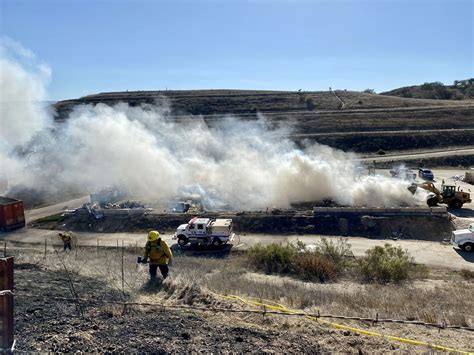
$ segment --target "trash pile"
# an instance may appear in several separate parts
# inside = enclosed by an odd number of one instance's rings
[[[184,213],[195,214],[203,212],[204,210],[201,203],[188,199],[189,200],[181,201],[173,201],[169,203],[169,205],[168,209],[170,212],[177,213]]]
[[[104,217],[104,213],[101,210],[101,208],[99,204],[97,203],[87,203],[82,206],[83,209],[86,209],[90,216],[92,216],[96,219],[100,219]]]
[[[135,210],[133,211],[141,210],[145,212],[153,211],[153,208],[148,207],[150,206],[137,201],[126,201],[121,203],[114,203],[100,204],[95,202],[93,203],[87,203],[82,206],[83,209],[87,210],[88,214],[96,219],[100,219],[104,218],[104,210]]]
[[[109,203],[104,205],[105,210],[106,209],[143,209],[152,210],[149,206],[142,203],[138,201],[124,201],[126,202],[118,203]]]

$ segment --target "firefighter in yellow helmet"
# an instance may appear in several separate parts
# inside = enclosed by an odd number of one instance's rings
[[[172,259],[173,255],[169,247],[165,241],[160,238],[160,233],[157,231],[150,231],[148,234],[148,240],[144,249],[144,256],[141,262],[146,263],[150,258],[149,267],[149,271],[151,280],[156,279],[157,273],[157,268],[159,268],[164,280],[168,276],[169,270],[168,264]]]
[[[71,244],[73,237],[71,232],[66,232],[62,233],[63,232],[59,233],[59,236],[63,242],[64,246],[64,253],[67,249],[72,250]]]

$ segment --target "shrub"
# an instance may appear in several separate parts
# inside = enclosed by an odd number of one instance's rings
[[[386,153],[383,149],[379,149],[377,152],[378,155],[385,155]]]
[[[298,98],[299,105],[300,104],[302,105],[305,104],[306,100],[306,96],[302,94],[300,94]]]
[[[315,106],[313,99],[310,97],[309,97],[305,99],[306,106],[308,110],[312,110],[316,107]]]
[[[400,282],[413,276],[413,275],[418,269],[414,262],[414,259],[405,251],[400,247],[395,247],[389,244],[385,244],[385,246],[376,246],[366,251],[366,257],[359,263],[361,275],[368,281],[373,281],[381,283],[386,283],[391,281],[396,282]]]
[[[298,252],[297,247],[289,243],[285,245],[277,244],[272,244],[265,246],[258,244],[250,248],[247,253],[250,263],[258,269],[270,273],[287,273],[291,271],[291,266]]]
[[[305,280],[318,280],[322,282],[335,278],[339,273],[337,265],[329,258],[316,252],[304,252],[295,259],[293,264],[293,270],[297,275]]]
[[[333,262],[336,267],[337,271],[340,272],[349,265],[348,257],[352,256],[351,245],[347,243],[347,241],[341,238],[335,243],[331,240],[325,239],[327,238],[322,238],[316,249],[317,253],[327,258]]]
[[[35,222],[40,223],[56,222],[60,222],[64,220],[65,218],[63,214],[61,213],[57,213],[59,214],[56,214],[40,218],[35,221]]]
[[[467,269],[463,269],[459,271],[460,275],[465,279],[474,281],[474,271],[471,271]]]
[[[340,275],[348,265],[347,256],[350,255],[350,245],[341,239],[336,243],[323,238],[321,242],[314,248],[308,248],[303,242],[299,241],[295,244],[272,244],[265,246],[259,244],[250,248],[247,253],[250,264],[259,270],[269,273],[273,273],[292,274],[306,280],[318,280],[322,282],[332,279]]]
[[[366,93],[371,94],[376,94],[375,90],[373,89],[366,89],[362,92]]]

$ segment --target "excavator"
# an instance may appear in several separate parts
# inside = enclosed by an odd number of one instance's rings
[[[414,183],[407,188],[414,194],[416,192],[417,188],[421,188],[429,192],[427,198],[427,202],[428,206],[432,207],[436,206],[440,203],[446,204],[450,207],[454,209],[458,209],[462,208],[463,204],[471,202],[470,194],[460,190],[460,188],[453,185],[442,185],[442,191],[438,190],[432,182],[425,182],[421,183]]]

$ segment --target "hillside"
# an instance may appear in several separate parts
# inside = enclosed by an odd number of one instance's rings
[[[79,99],[62,101],[55,105],[58,122],[65,119],[75,105],[104,103],[110,105],[126,102],[133,106],[156,103],[166,99],[172,107],[172,118],[181,120],[191,119],[193,115],[202,115],[206,122],[211,126],[225,114],[232,114],[245,119],[255,119],[257,112],[261,113],[271,121],[289,123],[294,129],[292,136],[296,141],[308,140],[315,141],[348,151],[364,152],[391,151],[466,146],[474,145],[474,100],[432,100],[380,95],[350,91],[299,92],[229,90],[192,90],[188,91],[145,91],[104,93],[86,96]]]
[[[439,82],[425,83],[421,85],[409,86],[399,88],[389,91],[380,94],[383,95],[397,96],[406,98],[429,99],[457,100],[472,99],[474,98],[474,78],[463,80],[457,80],[451,85],[445,85]]]

